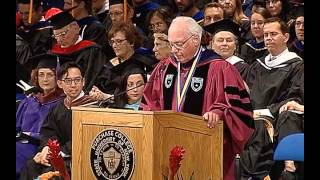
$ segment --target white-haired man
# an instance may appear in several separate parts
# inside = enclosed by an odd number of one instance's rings
[[[154,70],[145,88],[144,95],[141,106],[146,110],[173,110],[179,112],[185,112],[203,116],[207,123],[208,128],[213,128],[218,121],[223,121],[225,128],[224,134],[223,169],[224,180],[234,180],[234,159],[237,153],[242,153],[245,144],[253,132],[253,121],[249,95],[246,90],[242,79],[236,68],[232,65],[224,60],[212,50],[207,50],[201,45],[202,29],[195,20],[189,17],[179,16],[173,20],[168,32],[168,39],[171,46],[172,56],[166,58],[160,62]]]

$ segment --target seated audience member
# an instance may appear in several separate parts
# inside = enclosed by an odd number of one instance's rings
[[[242,4],[241,0],[227,0],[223,1],[218,1],[218,3],[222,5],[224,10],[224,14],[225,18],[230,19],[237,23],[241,26],[242,29],[241,38],[247,40],[251,39],[250,28],[250,24],[249,19],[248,17],[244,15],[242,8]]]
[[[218,21],[224,19],[224,12],[223,8],[220,3],[212,2],[214,3],[209,3],[205,5],[204,10],[204,17],[203,26],[205,26],[207,25]]]
[[[171,11],[169,7],[164,7],[160,6],[160,7],[150,12],[147,17],[147,21],[146,21],[149,27],[149,30],[153,33],[163,33],[167,34],[168,33],[168,29],[172,21],[173,17]]]
[[[21,12],[22,16],[22,22],[21,26],[17,29],[16,28],[16,33],[23,39],[28,42],[31,48],[32,54],[33,55],[41,54],[46,53],[50,48],[51,50],[52,44],[53,42],[51,37],[52,33],[49,25],[48,22],[43,19],[44,11],[45,13],[42,0],[18,0],[17,2],[19,12]],[[30,7],[32,6],[32,10],[30,13]],[[33,2],[33,3],[31,6],[31,2]]]
[[[83,40],[79,34],[80,32],[80,28],[73,16],[68,12],[73,9],[70,9],[65,11],[53,13],[52,16],[47,19],[53,27],[53,35],[57,42],[51,50],[51,53],[64,57],[72,58],[70,59],[80,65],[85,72],[84,78],[85,82],[84,89],[85,93],[89,92],[96,81],[98,76],[107,60],[105,55],[101,47],[94,42],[87,40]]]
[[[279,114],[279,108],[291,97],[291,93],[294,92],[301,80],[301,76],[304,72],[304,64],[301,58],[295,53],[288,51],[287,44],[289,37],[289,30],[285,22],[282,21],[278,18],[273,17],[266,20],[263,28],[265,45],[268,49],[269,54],[256,60],[246,71],[243,76],[250,89],[250,94],[252,105],[254,109],[254,117],[257,118],[267,116],[274,128],[274,139],[275,147],[281,138],[296,132],[303,132],[303,119],[301,115],[291,111],[287,111]],[[281,167],[275,165],[270,173],[271,179],[278,179],[284,168],[284,162]],[[299,94],[294,97],[297,98],[303,98]]]
[[[148,36],[148,42],[146,46],[146,47],[151,48],[155,47],[154,46],[154,36],[152,36],[156,33],[162,33],[166,34],[168,33],[168,29],[170,25],[173,18],[172,13],[169,8],[170,7],[160,7],[156,9],[149,12],[148,16],[146,18],[147,21],[145,22],[147,23],[149,27]]]
[[[105,104],[101,105],[113,108],[123,108],[128,109],[139,110],[139,106],[142,98],[144,88],[147,81],[147,79],[146,72],[140,68],[136,67],[125,71],[125,74],[122,76],[119,87],[116,88],[115,93],[113,99],[114,99],[114,103],[109,103],[112,102],[107,99],[111,97],[109,97],[102,92],[98,90],[95,91],[95,97],[99,96],[105,98],[99,99],[99,98],[96,100],[107,100]]]
[[[293,88],[290,89],[287,100],[283,104],[279,109],[279,117],[276,123],[275,130],[276,128],[277,134],[276,138],[278,144],[282,139],[291,134],[298,133],[304,133],[304,71],[300,71],[293,81]],[[273,174],[281,173],[281,177],[284,179],[304,179],[304,163],[299,161],[285,160],[287,161],[276,161],[275,168],[279,171],[273,171]],[[302,63],[301,65],[301,69],[305,69]]]
[[[32,159],[28,161],[26,166],[21,173],[21,179],[32,180],[36,178],[43,173],[54,170],[49,160],[49,148],[47,145],[49,139],[56,139],[60,145],[61,149],[61,154],[64,159],[65,157],[65,165],[70,174],[70,164],[72,156],[72,137],[71,139],[72,131],[72,114],[71,107],[83,105],[94,101],[87,95],[85,95],[83,89],[85,80],[83,71],[82,71],[80,66],[73,62],[67,62],[61,66],[61,68],[58,72],[58,86],[64,90],[66,97],[61,101],[53,108],[49,112],[41,127],[40,132],[40,144],[39,151]]]
[[[109,34],[109,42],[114,50],[116,57],[108,61],[105,65],[99,76],[99,81],[97,87],[105,93],[109,94],[113,94],[116,87],[118,86],[121,75],[124,74],[124,70],[129,66],[135,67],[137,66],[149,72],[152,70],[157,60],[147,57],[149,56],[144,56],[135,52],[142,44],[141,37],[138,32],[134,26],[130,24],[120,23],[120,24],[113,26]]]
[[[44,120],[49,112],[58,102],[64,98],[64,94],[62,90],[57,86],[56,65],[57,67],[57,56],[48,54],[43,54],[41,55],[34,56],[29,59],[31,60],[36,67],[33,71],[32,76],[32,82],[34,86],[38,87],[42,91],[27,98],[21,101],[17,110],[16,115],[16,175],[19,176],[21,170],[25,166],[26,162],[30,159],[36,154],[39,143],[39,139],[40,129]]]
[[[281,19],[282,21],[287,22],[289,21],[289,19],[288,15],[290,10],[290,5],[288,0],[267,0],[265,1],[266,9],[268,10],[272,17],[277,17]]]
[[[109,14],[109,0],[94,0],[96,1],[92,1],[92,8],[93,12],[96,16],[99,21],[106,27],[106,31],[108,31],[111,27],[111,20]]]
[[[143,94],[144,87],[147,80],[146,72],[139,68],[135,68],[127,71],[126,72],[121,81],[120,87],[115,91],[116,93],[114,94],[122,93],[120,92],[127,91],[127,93],[121,96],[115,97],[115,102],[117,107],[122,107],[131,109],[136,110],[138,110],[140,105]]]
[[[120,0],[111,0],[109,6],[109,14],[112,22],[112,26],[115,26],[124,23],[134,26],[137,32],[138,32],[142,39],[142,43],[140,48],[135,51],[138,53],[146,56],[150,56],[152,53],[152,48],[147,44],[149,44],[147,34],[138,26],[133,22],[134,15],[135,11],[133,7],[133,3],[132,0],[126,0],[128,1]],[[108,31],[108,35],[110,33],[111,29]],[[125,4],[126,1],[126,6]],[[124,13],[127,12],[126,14]]]
[[[267,18],[271,17],[270,13],[265,8],[261,7],[256,7],[258,8],[253,9],[252,14],[250,18],[250,22],[251,26],[250,27],[253,38],[241,46],[240,53],[240,57],[245,60],[248,64],[251,64],[258,58],[267,54],[268,52],[266,47],[265,47],[263,35],[263,30],[264,22]]]
[[[90,0],[64,0],[64,10],[68,9],[73,8],[70,12],[72,15],[76,20],[80,28],[80,34],[79,32],[80,37],[84,40],[89,40],[94,42],[101,46],[101,47],[103,51],[107,57],[111,58],[115,56],[113,52],[111,47],[106,43],[107,41],[107,37],[106,28],[96,17],[92,15],[92,1]]]
[[[176,6],[178,10],[177,16],[185,16],[193,18],[193,19],[199,23],[201,23],[202,22],[204,18],[204,14],[203,11],[198,8],[195,1],[193,0],[174,0]]]
[[[160,5],[152,0],[131,0],[133,1],[134,9],[134,17],[133,22],[146,34],[148,34],[148,25],[146,19],[148,14],[152,11],[158,8],[159,8]]]
[[[240,73],[240,74],[243,72],[247,65],[244,61],[244,60],[236,56],[236,51],[238,46],[238,42],[240,37],[240,29],[239,31],[240,26],[236,23],[229,19],[224,19],[208,25],[204,27],[205,30],[212,34],[211,48],[224,59],[236,67]]]
[[[295,16],[296,16],[294,24],[294,36],[295,38],[289,47],[289,50],[296,53],[303,59],[304,59],[304,8],[303,6],[299,6],[301,7],[297,9]]]
[[[171,54],[171,47],[169,42],[168,39],[167,35],[162,33],[154,33],[154,46],[153,51],[155,54],[156,59],[159,61],[163,60],[165,58],[169,57]]]

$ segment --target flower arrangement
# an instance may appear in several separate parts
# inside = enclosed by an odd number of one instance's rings
[[[185,150],[182,146],[176,146],[171,150],[169,158],[169,177],[164,175],[163,174],[164,180],[174,180],[175,175],[176,176],[178,180],[183,180],[183,176],[178,174],[177,173],[181,165],[181,161],[182,161],[186,151]],[[190,180],[194,180],[193,179],[194,172],[192,172],[192,174],[190,178]]]
[[[52,165],[54,169],[54,170],[59,172],[58,174],[54,173],[52,173],[49,175],[55,176],[59,176],[63,177],[64,180],[70,180],[70,177],[64,165],[64,161],[61,155],[60,154],[61,149],[59,144],[57,140],[55,140],[49,139],[48,141],[49,153],[50,151],[49,156],[50,162]]]

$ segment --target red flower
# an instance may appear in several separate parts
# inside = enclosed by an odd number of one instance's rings
[[[171,151],[169,159],[170,172],[171,171],[169,179],[174,179],[174,177],[181,165],[181,163],[180,163],[183,158],[185,151],[182,146],[175,146]]]
[[[62,177],[64,177],[65,180],[70,180],[70,177],[66,169],[65,170],[64,161],[62,157],[61,158],[60,151],[61,151],[60,146],[57,140],[55,140],[49,139],[48,141],[49,153],[50,151],[49,157],[50,161],[53,166],[55,170],[59,171]]]

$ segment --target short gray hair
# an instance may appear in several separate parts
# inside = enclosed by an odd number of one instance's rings
[[[184,22],[186,25],[188,29],[187,30],[192,34],[198,35],[200,39],[201,39],[203,31],[202,27],[192,18],[187,16],[179,16],[173,19],[170,27],[168,28],[170,29],[172,25],[178,22]]]

